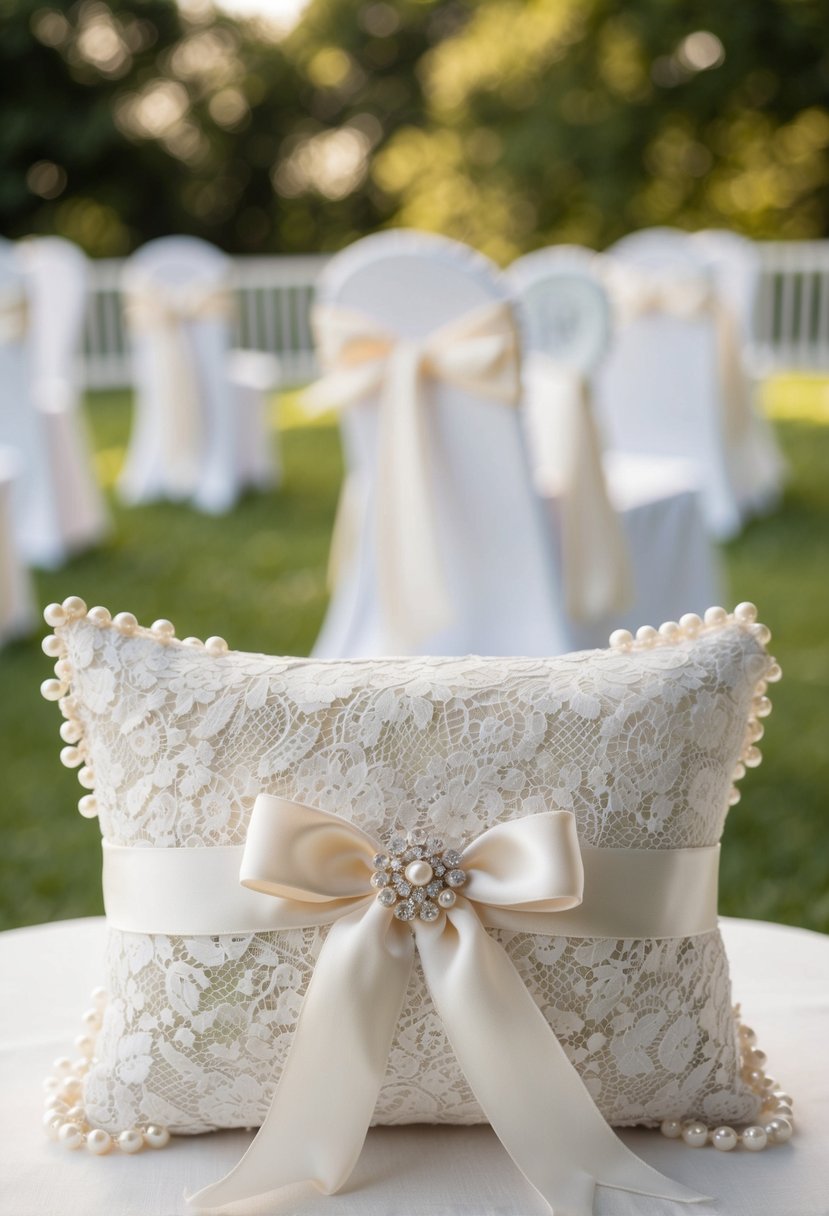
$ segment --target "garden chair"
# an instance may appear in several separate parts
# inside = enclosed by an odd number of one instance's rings
[[[197,509],[218,515],[232,508],[246,487],[265,488],[276,483],[276,469],[270,457],[271,439],[266,427],[263,393],[247,384],[239,391],[231,373],[231,337],[235,314],[230,259],[209,244],[196,238],[175,236],[150,241],[127,261],[122,278],[126,320],[133,351],[135,410],[133,429],[118,487],[124,501],[132,505],[161,499],[190,500]]]
[[[558,248],[531,253],[512,264],[509,274],[523,319],[525,415],[536,488],[548,505],[561,566],[571,648],[602,646],[611,629],[678,619],[683,612],[699,611],[719,598],[717,563],[702,514],[698,478],[692,465],[676,459],[604,450],[594,415],[590,381],[607,354],[612,338],[611,305],[595,271],[596,261],[581,260],[578,269],[564,269]]]
[[[304,397],[308,410],[339,409],[347,472],[332,547],[333,600],[313,653],[319,656],[370,656],[386,654],[552,654],[567,648],[558,598],[551,538],[532,485],[519,412],[519,356],[514,319],[505,284],[490,261],[462,245],[436,236],[398,230],[361,240],[328,263],[319,285],[314,320],[323,377]]]
[[[33,590],[29,575],[19,554],[13,521],[12,503],[13,486],[18,472],[18,458],[13,450],[0,447],[0,647],[10,640],[32,633],[37,620]]]

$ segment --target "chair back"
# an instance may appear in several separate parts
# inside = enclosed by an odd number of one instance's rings
[[[88,266],[86,256],[77,245],[61,237],[29,237],[18,245],[22,267],[25,273],[29,310],[28,340],[32,373],[32,392],[37,407],[46,410],[73,409],[79,404],[81,389],[78,365],[86,313],[88,290]]]
[[[449,610],[444,626],[407,643],[410,654],[550,654],[565,648],[551,546],[531,481],[516,393],[511,404],[449,375],[430,374],[427,367],[420,378],[415,419],[401,419],[388,380],[340,410],[353,526],[331,605],[314,653],[321,656],[362,656],[401,652],[384,600],[379,535],[388,487],[382,462],[395,426],[412,424],[427,472],[426,502],[413,494],[409,508],[417,523],[429,513]],[[399,375],[399,350],[408,350],[410,359],[448,327],[473,317],[503,316],[515,361],[515,322],[505,281],[489,260],[456,242],[422,233],[400,231],[377,234],[360,241],[330,261],[318,286],[318,304],[337,315],[352,314],[387,336],[392,351],[386,370]],[[454,352],[447,350],[443,361],[451,363]],[[518,366],[511,368],[516,383]]]

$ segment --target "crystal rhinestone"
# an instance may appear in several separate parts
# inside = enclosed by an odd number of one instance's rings
[[[436,920],[439,914],[439,909],[436,904],[426,900],[421,906],[419,914],[422,921],[429,922]]]
[[[442,877],[445,873],[446,869],[442,862],[438,860],[433,862],[433,870],[434,874],[438,877]]]
[[[382,888],[388,886],[390,881],[389,875],[383,871],[377,871],[371,875],[371,885],[376,888]]]
[[[411,900],[416,904],[422,904],[426,898],[425,894],[422,888],[417,888],[411,892]]]
[[[390,857],[384,853],[379,853],[374,856],[372,864],[376,870],[386,870],[390,864]]]
[[[466,874],[464,870],[460,869],[453,869],[447,874],[446,879],[449,887],[456,888],[460,887],[466,882]]]
[[[407,842],[405,838],[399,835],[392,838],[389,846],[391,853],[398,855],[403,854],[407,847]]]
[[[457,850],[451,849],[445,852],[443,856],[443,861],[447,868],[453,868],[459,866],[461,859],[461,855]]]
[[[406,898],[411,894],[412,886],[403,879],[395,877],[395,886],[398,893],[401,897]]]
[[[379,902],[384,906],[389,907],[395,904],[397,900],[396,892],[390,887],[384,887],[380,892],[378,896]]]
[[[437,837],[430,837],[426,842],[427,849],[431,853],[440,853],[444,846],[443,840]]]
[[[435,898],[443,888],[443,883],[439,880],[434,880],[426,886],[426,891],[429,896]]]
[[[409,831],[408,836],[409,843],[413,845],[423,845],[427,838],[427,834],[425,830],[421,829],[413,829]]]
[[[408,848],[403,856],[406,861],[417,860],[422,859],[426,854],[425,849],[421,846],[413,846]]]
[[[400,856],[396,856],[391,859],[390,866],[392,870],[398,871],[403,868],[403,862]]]
[[[409,900],[397,904],[394,910],[394,914],[396,918],[402,921],[409,921],[415,918],[416,912],[416,907],[414,903]]]

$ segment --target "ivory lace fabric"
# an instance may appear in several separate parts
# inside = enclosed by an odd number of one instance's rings
[[[72,692],[93,768],[102,833],[117,844],[196,848],[242,843],[255,795],[268,792],[337,813],[384,841],[399,827],[428,826],[458,846],[497,822],[557,806],[575,812],[581,843],[607,847],[674,848],[713,845],[719,840],[754,689],[768,662],[757,640],[737,625],[643,652],[595,651],[548,659],[414,659],[329,662],[233,653],[219,657],[141,632],[131,637],[82,619],[62,629],[73,670]],[[287,1051],[325,928],[191,938],[110,931],[106,981],[111,996],[84,1098],[91,1121],[111,1131],[151,1120],[182,1134],[261,1123]],[[580,939],[497,931],[503,944],[606,1118],[616,1126],[696,1115],[711,1123],[755,1119],[758,1099],[741,1079],[727,964],[718,931],[682,939],[642,940]],[[404,1006],[374,1120],[381,1123],[481,1121],[481,1113],[462,1076],[416,966]]]

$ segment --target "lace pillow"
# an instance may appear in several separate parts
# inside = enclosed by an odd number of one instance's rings
[[[771,710],[765,687],[781,673],[764,648],[770,634],[749,604],[630,633],[614,633],[610,649],[544,659],[456,658],[317,661],[232,652],[221,638],[177,640],[168,620],[144,629],[126,612],[115,617],[74,597],[44,614],[56,631],[43,642],[57,669],[42,690],[64,713],[62,762],[79,767],[82,815],[98,817],[108,857],[161,868],[167,854],[207,878],[209,866],[233,855],[244,845],[257,796],[269,795],[334,815],[393,853],[374,859],[386,876],[372,879],[400,919],[423,919],[421,903],[449,907],[453,856],[442,867],[438,836],[459,851],[489,829],[557,811],[572,816],[585,863],[585,902],[594,863],[621,865],[621,921],[608,912],[599,937],[577,919],[516,929],[507,915],[487,922],[608,1124],[662,1124],[666,1133],[705,1143],[708,1124],[750,1123],[788,1113],[784,1094],[772,1099],[750,1032],[741,1033],[732,1008],[727,963],[715,918],[716,852],[728,807],[740,798],[733,783],[759,762],[760,719]],[[125,914],[123,885],[109,878],[106,1001],[100,992],[78,1045],[87,1062],[54,1077],[47,1121],[54,1136],[104,1152],[116,1135],[125,1151],[178,1134],[260,1125],[266,1116],[328,928],[323,923],[206,925],[208,931],[183,931],[167,920],[152,867]],[[415,959],[374,1113],[376,1123],[476,1123],[485,1117],[445,1034],[419,962]],[[690,893],[665,934],[632,933],[627,906],[637,901],[627,864],[642,859],[657,886],[666,863],[694,866],[683,879]],[[429,889],[400,872],[412,860],[428,869]],[[775,1133],[749,1128],[758,1143]]]

